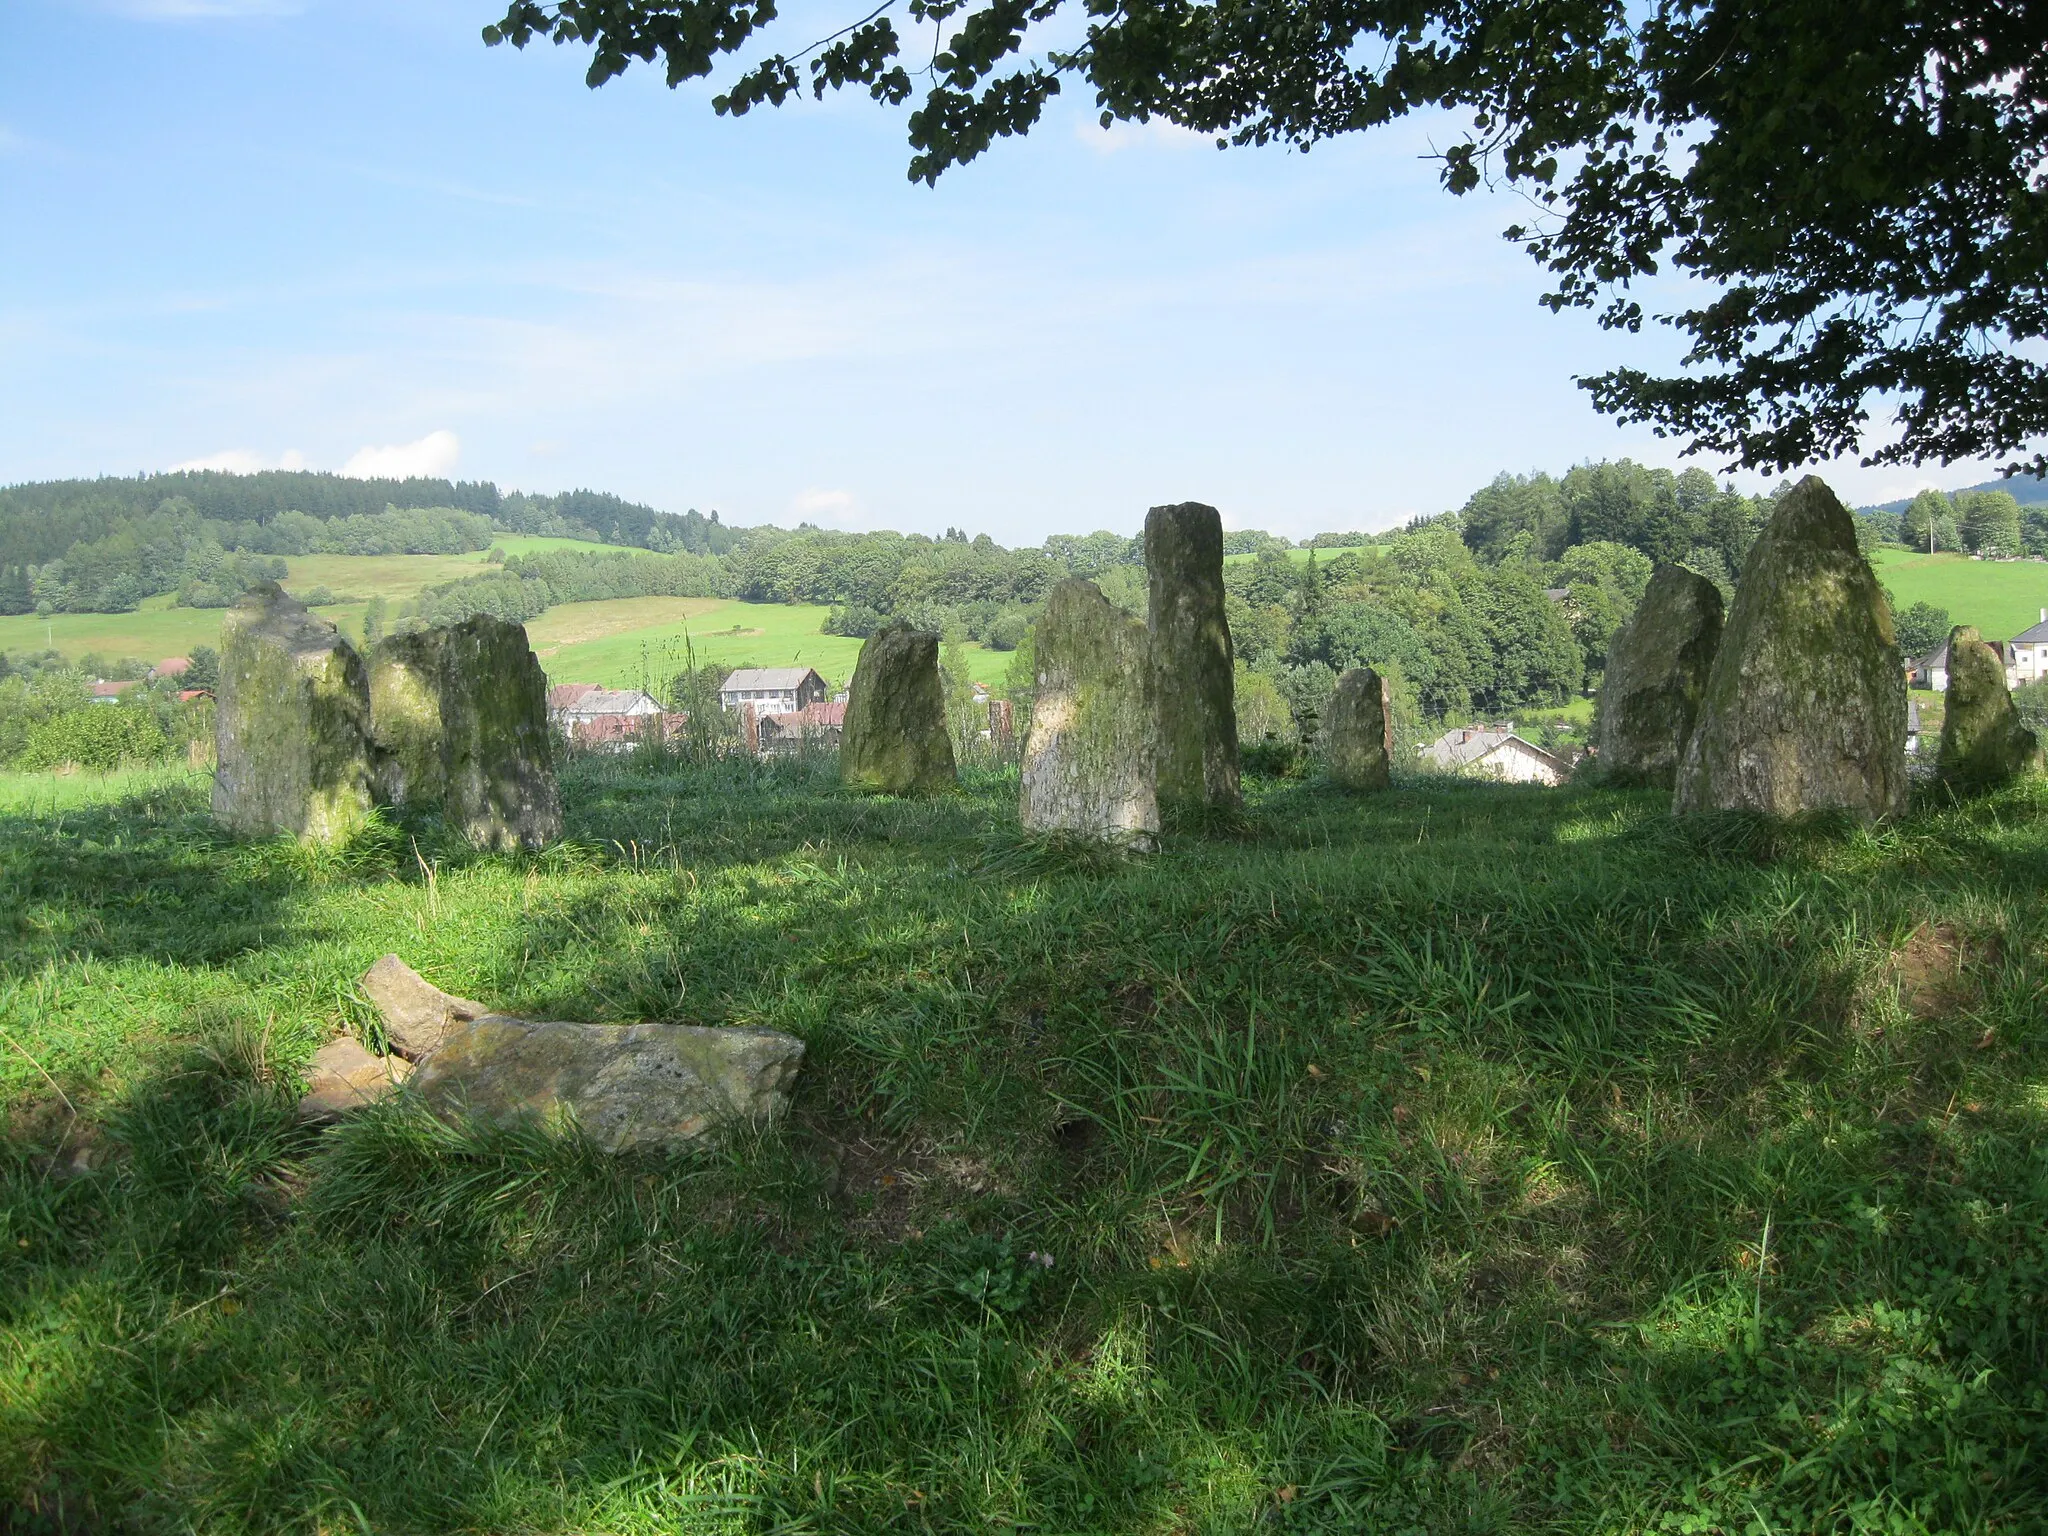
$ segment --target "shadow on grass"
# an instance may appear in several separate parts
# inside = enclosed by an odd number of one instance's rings
[[[9,1167],[0,1250],[0,1492],[65,1486],[138,1529],[980,1529],[1591,1530],[1690,1519],[1699,1527],[1988,1529],[2026,1516],[2043,1447],[2048,1170],[2041,1157],[2045,925],[2021,878],[2043,857],[2043,807],[2026,791],[1869,835],[1802,841],[1761,862],[1674,843],[1645,795],[1449,789],[1330,803],[1303,785],[1256,792],[1248,838],[1187,840],[1117,869],[991,868],[976,853],[1007,802],[1001,784],[906,807],[840,796],[827,782],[614,775],[577,786],[570,814],[585,851],[550,861],[449,861],[438,914],[527,1007],[791,1027],[812,1049],[786,1131],[683,1158],[612,1161],[547,1136],[454,1132],[396,1109],[320,1139],[295,1130],[249,1049],[220,1047],[134,1084],[108,1122],[105,1166],[57,1185],[24,1152]],[[316,928],[381,895],[369,878],[296,887]],[[1908,938],[1939,932],[1940,986],[1915,995],[1897,965]]]

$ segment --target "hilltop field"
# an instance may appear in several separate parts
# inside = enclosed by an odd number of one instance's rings
[[[535,651],[551,679],[630,688],[662,683],[683,666],[687,641],[701,666],[812,666],[837,687],[849,681],[861,641],[819,632],[830,607],[813,603],[756,603],[715,599],[648,597],[559,604],[526,625]],[[216,643],[223,610],[174,607],[166,594],[145,599],[135,612],[0,616],[0,652],[54,649],[68,657],[134,658],[149,662]],[[322,586],[352,601],[323,604],[314,610],[359,639],[369,599],[378,595],[394,606],[433,585],[487,572],[490,551],[459,555],[305,556],[289,558],[285,587],[301,594]],[[563,538],[501,534],[491,546],[510,558],[557,550],[644,556],[648,551]],[[992,684],[1001,680],[1010,656],[967,641],[962,648],[974,680]]]
[[[961,794],[916,803],[854,797],[825,764],[577,762],[564,773],[569,842],[538,857],[477,856],[430,822],[390,824],[334,852],[224,837],[206,816],[205,777],[161,772],[0,795],[0,1501],[42,1512],[29,1530],[235,1533],[338,1531],[1568,1533],[2037,1531],[2048,1436],[2048,790],[2028,786],[1964,808],[1929,802],[1882,831],[1672,822],[1662,795],[1409,781],[1361,801],[1309,780],[1253,779],[1243,821],[1171,834],[1157,858],[1104,862],[1017,840],[1014,775],[971,774]],[[686,1156],[606,1158],[556,1136],[456,1130],[396,1106],[324,1134],[293,1124],[294,1082],[318,1045],[370,1017],[353,979],[390,950],[448,989],[535,1017],[775,1026],[808,1043],[789,1123]]]

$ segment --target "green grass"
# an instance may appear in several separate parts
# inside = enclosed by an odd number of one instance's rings
[[[159,785],[117,804],[0,815],[0,1081],[10,1118],[0,1169],[0,1494],[100,1529],[144,1531],[1981,1532],[2039,1530],[2048,1435],[2048,790],[2033,786],[1872,832],[1672,825],[1657,795],[1445,786],[1360,799],[1257,780],[1242,824],[1135,862],[1023,856],[1003,776],[922,804],[849,796],[812,764],[641,773],[615,762],[574,764],[563,781],[571,842],[539,858],[475,857],[426,822],[377,830],[342,855],[226,839],[206,820],[200,783]],[[810,1045],[789,1125],[686,1157],[609,1160],[545,1137],[452,1131],[395,1111],[322,1135],[289,1122],[295,1068],[362,1011],[351,978],[389,949],[454,991],[541,1016],[773,1025]]]
[[[2041,609],[2048,608],[2048,563],[2033,561],[1979,561],[1953,552],[1928,555],[1891,548],[1876,550],[1872,563],[1900,609],[1922,601],[1947,609],[1954,624],[1975,624],[1986,639],[2007,640],[2038,623]]]

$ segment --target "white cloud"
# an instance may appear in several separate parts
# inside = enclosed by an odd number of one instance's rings
[[[791,515],[801,521],[849,526],[858,521],[861,515],[861,501],[852,493],[842,489],[807,489],[791,499],[789,508]]]
[[[411,443],[362,447],[343,464],[341,475],[358,478],[396,478],[444,476],[453,470],[460,457],[460,441],[454,432],[444,429],[434,431]]]
[[[1100,126],[1098,119],[1080,117],[1075,122],[1075,136],[1091,149],[1106,155],[1137,147],[1156,147],[1179,148],[1205,147],[1213,144],[1213,136],[1197,132],[1157,117],[1141,123],[1117,119],[1106,129]]]
[[[230,473],[247,474],[270,468],[297,470],[307,468],[305,456],[296,449],[287,450],[275,461],[251,449],[229,449],[170,465],[171,471],[221,471]]]

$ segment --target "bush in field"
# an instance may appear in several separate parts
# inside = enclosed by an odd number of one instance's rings
[[[169,736],[153,714],[145,709],[120,705],[85,705],[41,720],[30,726],[16,766],[27,769],[50,769],[67,763],[108,772],[125,762],[152,761],[163,757],[171,745]]]

